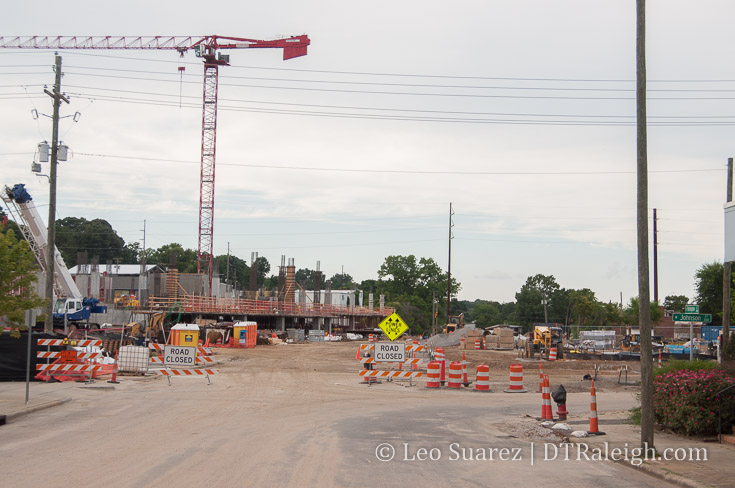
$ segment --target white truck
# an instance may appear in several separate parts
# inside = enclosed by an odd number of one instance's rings
[[[64,320],[75,325],[80,328],[86,328],[94,324],[89,323],[92,314],[107,312],[107,307],[99,304],[99,300],[95,298],[83,298],[59,251],[55,248],[54,259],[55,263],[54,284],[54,292],[55,298],[53,311],[54,323],[63,326]],[[16,184],[11,188],[6,185],[0,195],[31,248],[42,271],[46,273],[48,267],[46,263],[48,252],[47,230],[29,194],[23,184]]]

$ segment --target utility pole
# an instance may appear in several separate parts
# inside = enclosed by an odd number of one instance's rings
[[[450,322],[451,308],[451,256],[452,254],[451,249],[451,245],[453,237],[452,229],[454,225],[452,217],[454,214],[452,204],[450,201],[449,220],[449,228],[448,251],[448,266],[447,289],[447,312],[446,323],[449,324]]]
[[[548,318],[547,309],[548,301],[545,294],[544,295],[541,303],[544,307],[544,313],[545,321],[544,323],[547,327],[548,325]]]
[[[53,333],[54,288],[55,258],[55,225],[56,203],[56,185],[58,157],[58,130],[60,114],[59,115],[61,101],[69,103],[68,99],[61,94],[61,70],[62,58],[57,53],[55,57],[55,80],[52,93],[47,88],[43,91],[53,99],[53,124],[51,157],[49,205],[48,232],[47,236],[46,297],[48,301],[46,308],[46,313],[44,329],[46,333]]]
[[[653,301],[658,304],[658,228],[656,224],[657,220],[656,215],[656,210],[654,207],[653,212]]]
[[[144,307],[147,303],[147,295],[148,287],[146,271],[146,253],[145,249],[146,243],[146,220],[144,219],[143,235],[142,244],[143,242],[142,251],[140,257],[140,270],[138,298],[139,307]]]
[[[732,274],[732,261],[727,261],[723,263],[723,306],[722,329],[721,357],[725,360],[731,359],[726,352],[730,333],[729,329],[731,317],[731,307],[730,303]],[[733,158],[728,158],[727,175],[727,186],[726,193],[727,203],[732,202],[733,190]]]
[[[225,280],[226,284],[229,284],[229,280],[230,260],[230,242],[228,242],[227,245],[227,252],[226,273],[226,278]]]
[[[640,340],[641,358],[641,447],[645,449],[654,448],[653,373],[650,310],[649,263],[648,250],[648,220],[647,216],[648,200],[647,138],[646,83],[645,30],[645,0],[636,0],[636,38],[636,63],[637,151],[637,242]]]

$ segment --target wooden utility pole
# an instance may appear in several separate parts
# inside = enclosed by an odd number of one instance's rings
[[[454,213],[452,208],[452,204],[450,201],[449,220],[449,229],[448,252],[448,267],[447,290],[447,303],[446,324],[450,324],[450,320],[451,310],[450,312],[451,304],[451,245],[453,237],[452,229],[453,225],[453,221],[452,217]]]
[[[729,328],[731,317],[731,303],[730,299],[731,293],[732,271],[732,261],[725,261],[723,264],[723,301],[722,332],[721,355],[724,361],[731,359],[726,352],[730,333]],[[733,187],[733,158],[728,158],[727,181],[726,198],[728,203],[732,201]]]
[[[58,146],[58,130],[60,114],[59,115],[61,101],[69,103],[68,99],[61,94],[61,56],[55,55],[55,80],[52,93],[47,88],[43,91],[53,99],[53,124],[51,156],[49,206],[49,213],[47,234],[46,283],[45,295],[48,300],[44,327],[45,333],[53,333],[54,286],[54,277],[56,261],[55,256],[55,226],[56,204],[56,189]]]
[[[657,239],[657,210],[655,207],[653,210],[653,277],[654,301],[659,305],[658,284],[658,263],[657,248],[658,244]]]
[[[648,203],[647,146],[646,79],[645,36],[645,0],[636,0],[637,18],[636,62],[637,150],[637,241],[639,304],[639,317],[641,361],[641,447],[645,449],[654,447],[653,375],[651,326],[650,315],[649,265],[648,254],[648,222],[647,211]]]

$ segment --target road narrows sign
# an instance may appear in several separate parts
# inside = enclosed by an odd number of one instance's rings
[[[408,327],[398,314],[394,312],[394,313],[382,321],[379,325],[380,328],[391,341],[393,341],[399,337],[408,330]]]

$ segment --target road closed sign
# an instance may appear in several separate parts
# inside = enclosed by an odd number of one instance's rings
[[[374,358],[375,362],[405,362],[406,358],[405,343],[383,342],[377,342],[375,345],[375,354]]]
[[[164,348],[164,366],[195,366],[197,347],[192,347],[184,346],[166,345]]]

